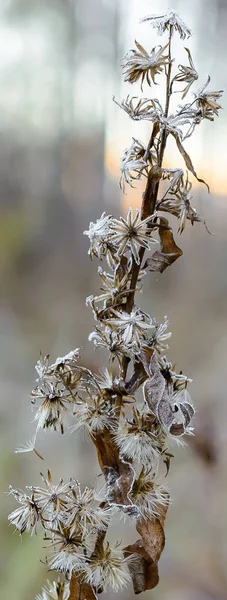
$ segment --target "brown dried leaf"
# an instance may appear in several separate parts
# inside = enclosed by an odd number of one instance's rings
[[[195,413],[195,411],[192,405],[187,402],[185,402],[179,404],[180,409],[184,417],[185,421],[185,427],[186,427],[190,424],[191,420]]]
[[[170,397],[166,389],[165,389],[162,397],[157,407],[156,414],[158,419],[161,424],[165,427],[172,433],[172,427],[175,427],[174,421],[175,419],[175,414],[170,401]],[[180,435],[184,433],[184,428],[183,424],[180,424],[181,428],[183,427],[181,434],[177,432],[177,435]],[[176,432],[180,431],[180,429],[178,429],[178,423],[177,426]]]
[[[168,502],[163,506],[164,505],[159,505],[159,514],[158,518],[163,528],[164,526],[165,520],[169,504],[169,499],[170,497],[168,492],[166,490],[166,496],[168,500]]]
[[[94,442],[97,449],[98,460],[106,481],[108,487],[108,491],[111,497],[111,501],[117,504],[122,504],[127,505],[131,504],[128,496],[134,477],[134,471],[129,462],[122,462],[119,456],[119,451],[114,442],[109,430],[105,429],[101,434],[96,434],[96,436],[92,436],[92,441]]]
[[[145,383],[144,388],[144,394],[149,407],[153,413],[157,415],[158,408],[163,397],[165,390],[165,380],[160,370],[156,352],[152,349],[146,346],[142,348],[140,354],[140,358],[148,377]]]
[[[139,357],[143,365],[144,369],[148,376],[149,377],[151,376],[150,365],[152,359],[153,353],[154,355],[154,350],[148,346],[144,346],[146,345],[142,346],[141,351]]]
[[[140,539],[133,544],[126,547],[124,551],[125,558],[130,555],[137,556],[133,560],[131,564],[129,562],[129,569],[132,580],[135,595],[144,591],[152,589],[157,586],[159,582],[158,565],[152,559],[149,555],[145,550],[143,546],[142,540]]]
[[[144,367],[142,363],[140,362],[135,362],[134,365],[133,372],[131,376],[129,381],[125,383],[125,390],[127,394],[134,394],[146,378],[146,375],[144,371]]]
[[[163,425],[166,420],[163,421],[162,416],[162,408],[160,409],[160,404],[162,403],[165,392],[165,382],[164,378],[158,369],[154,374],[151,379],[147,379],[144,385],[144,395],[147,403],[152,413],[159,417],[160,421]],[[161,413],[160,415],[157,413]]]
[[[126,547],[124,551],[125,556],[132,555],[136,556],[129,568],[132,579],[135,594],[142,593],[140,592],[155,588],[159,582],[158,565],[158,561],[164,548],[165,542],[165,537],[163,528],[168,505],[164,507],[160,505],[159,510],[160,512],[159,517],[153,517],[148,519],[142,518],[137,522],[137,530],[142,539],[137,541],[133,544]]]
[[[185,401],[176,402],[172,405],[172,396],[166,388],[166,382],[164,377],[161,372],[156,350],[151,354],[150,348],[145,347],[141,349],[140,358],[148,377],[144,384],[144,397],[151,411],[156,417],[163,428],[167,428],[170,433],[175,436],[183,435],[189,424],[194,414],[194,408],[189,402]],[[176,411],[181,417],[181,422],[176,422]]]
[[[193,174],[197,180],[198,181],[202,183],[207,187],[208,191],[210,193],[210,189],[208,184],[203,179],[198,177],[193,165],[193,164],[189,155],[186,151],[180,139],[179,135],[175,132],[171,131],[171,133],[175,139],[178,149],[182,156],[189,171],[193,173]]]
[[[165,538],[164,531],[159,519],[156,517],[152,517],[148,519],[143,518],[137,522],[137,530],[141,537],[143,542],[143,546],[145,550],[151,559],[155,562],[159,560],[165,544]]]
[[[195,211],[197,210],[188,203],[187,208],[182,208],[179,203],[179,206],[173,206],[172,199],[167,197],[164,201],[159,207],[160,211],[169,213],[175,216],[181,221],[178,230],[179,234],[183,233],[185,226],[185,219],[190,220],[192,226],[196,222],[203,223],[207,231],[210,235],[214,235],[209,229],[207,225],[205,220]]]
[[[150,271],[162,273],[165,269],[178,259],[183,253],[181,249],[177,246],[174,240],[172,231],[168,225],[168,220],[162,217],[161,216],[160,221],[159,233],[160,239],[161,251],[157,251],[149,258],[146,261],[143,268],[148,268]]]

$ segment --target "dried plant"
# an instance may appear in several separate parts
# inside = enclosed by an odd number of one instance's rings
[[[19,505],[9,516],[9,520],[22,535],[26,530],[33,534],[40,525],[44,530],[45,545],[51,550],[47,561],[48,567],[62,575],[55,584],[49,582],[37,600],[93,600],[100,593],[110,588],[117,591],[132,581],[135,594],[155,587],[158,582],[158,561],[165,545],[164,522],[169,503],[169,496],[165,483],[173,453],[167,448],[193,432],[192,421],[194,410],[188,391],[189,377],[177,372],[163,353],[168,349],[166,342],[170,336],[167,316],[162,325],[135,305],[135,293],[142,290],[142,280],[147,270],[162,272],[181,256],[182,252],[175,242],[168,219],[162,216],[162,212],[175,216],[179,221],[178,232],[183,232],[187,222],[205,222],[191,204],[192,198],[189,172],[199,181],[205,183],[197,175],[191,159],[184,146],[184,141],[204,119],[213,120],[221,107],[218,102],[222,91],[207,91],[209,80],[188,102],[177,107],[175,112],[170,111],[171,96],[178,91],[185,98],[198,76],[188,47],[186,53],[189,65],[180,64],[176,73],[172,73],[174,65],[171,48],[174,30],[184,39],[192,34],[175,12],[171,11],[167,15],[149,16],[143,19],[168,37],[167,43],[148,52],[136,41],[136,49],[129,52],[122,62],[125,81],[147,83],[151,88],[161,76],[165,81],[166,96],[164,109],[158,99],[128,97],[119,105],[134,120],[151,121],[151,134],[147,145],[134,138],[122,159],[120,184],[123,191],[144,176],[146,183],[141,209],[134,212],[130,208],[125,219],[104,214],[85,232],[90,242],[89,256],[107,262],[108,271],[98,268],[101,284],[101,294],[87,298],[87,303],[93,310],[96,326],[89,338],[96,348],[108,350],[110,366],[97,374],[79,364],[79,348],[51,363],[48,356],[41,357],[36,366],[37,384],[31,395],[32,404],[39,404],[35,417],[38,429],[50,429],[63,433],[70,413],[74,421],[73,430],[86,429],[96,449],[104,481],[102,490],[92,487],[82,490],[77,479],[53,484],[50,472],[43,479],[43,487],[29,487],[25,493],[9,488]],[[106,538],[108,528],[115,513],[131,519],[140,537],[126,548],[118,541],[112,546]],[[169,169],[162,165],[168,137],[173,137],[186,166],[186,173],[181,168]],[[40,456],[35,447],[36,434],[34,439],[20,451],[33,450]],[[159,242],[160,248],[153,252],[152,245]],[[183,90],[176,87],[183,82]],[[149,256],[144,260],[146,250]]]

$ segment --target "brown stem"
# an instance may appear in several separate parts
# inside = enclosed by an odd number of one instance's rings
[[[173,32],[173,27],[171,24],[170,29],[169,38],[168,51],[168,55],[169,63],[166,78],[166,98],[164,115],[166,119],[168,116],[169,109],[171,94],[171,86],[170,84],[172,67],[171,56],[171,43]],[[159,166],[161,167],[162,165],[167,138],[168,134],[164,128],[162,135],[159,157]]]
[[[150,215],[152,216],[155,210],[158,195],[159,185],[161,177],[161,170],[168,134],[165,129],[163,129],[160,140],[160,147],[158,159],[158,169],[151,169],[148,174],[147,182],[142,202],[141,211],[141,219],[145,219]],[[139,266],[133,258],[133,262],[131,272],[131,284],[130,286],[131,292],[128,296],[125,310],[130,313],[133,307],[135,295],[136,286],[139,273],[145,252],[145,248],[141,247],[139,253],[140,261]],[[169,62],[166,77],[166,96],[164,116],[167,118],[168,116],[171,94],[170,86],[172,65],[171,58],[171,43],[173,32],[173,26],[170,26],[168,50],[168,54]],[[154,124],[149,142],[147,148],[145,156],[147,157],[154,143],[155,138],[159,130],[157,124]],[[122,362],[121,375],[124,379],[126,377],[129,361],[128,357],[124,357]]]
[[[80,596],[80,587],[78,575],[75,573],[73,573],[71,577],[70,584],[70,589],[69,600],[79,600]]]
[[[70,593],[68,599],[69,600],[97,600],[97,597],[94,592],[91,586],[87,584],[82,582],[80,575],[76,573],[73,573],[70,582]]]
[[[119,452],[111,436],[110,432],[107,430],[101,435],[97,435],[92,439],[96,446],[99,463],[102,470],[107,481],[112,479],[113,495],[113,500],[117,503],[128,505],[128,495],[132,481],[132,471],[129,463],[122,462],[119,456]],[[159,139],[158,164],[158,168],[151,168],[148,174],[146,186],[143,196],[141,210],[141,220],[153,215],[155,211],[160,180],[162,172],[161,169],[168,134],[164,128]],[[95,595],[91,586],[83,583],[79,574],[73,573],[70,582],[70,591],[69,600],[95,600]],[[131,283],[126,305],[126,311],[130,313],[133,307],[138,277],[145,251],[141,246],[139,254],[140,260],[139,266],[133,258],[131,273]],[[170,86],[172,62],[171,61],[171,41],[173,30],[171,25],[169,37],[169,63],[166,78],[166,99],[164,117],[168,116],[171,92]],[[159,132],[159,126],[154,124],[145,155],[146,159],[148,158],[156,137]],[[129,359],[124,357],[121,369],[121,377],[126,378]],[[95,549],[104,542],[106,531],[100,531],[97,536]],[[136,593],[145,589],[142,585],[138,589],[136,576],[134,574],[134,588]],[[157,583],[157,575],[156,573],[155,586]]]

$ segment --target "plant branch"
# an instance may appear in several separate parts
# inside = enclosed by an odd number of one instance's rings
[[[154,215],[158,195],[159,185],[161,177],[161,170],[167,139],[167,134],[166,129],[163,129],[160,139],[160,147],[158,159],[158,165],[159,169],[151,169],[148,174],[147,182],[142,202],[141,211],[141,219],[145,219],[150,215]],[[131,272],[131,292],[128,297],[125,310],[130,313],[134,304],[135,292],[138,277],[142,262],[145,252],[145,248],[141,247],[139,253],[140,261],[139,265],[135,262],[134,257]],[[173,26],[170,26],[168,48],[168,56],[169,62],[166,77],[166,89],[165,110],[164,115],[167,119],[169,110],[171,94],[171,72],[172,68],[171,45],[173,30]],[[159,130],[156,123],[154,124],[146,152],[145,157],[147,158],[152,147]],[[124,357],[122,363],[121,375],[125,378],[129,361],[128,357]]]
[[[70,584],[70,593],[68,599],[69,600],[97,600],[97,597],[94,592],[91,586],[81,581],[81,576],[78,574],[73,572],[71,577]]]

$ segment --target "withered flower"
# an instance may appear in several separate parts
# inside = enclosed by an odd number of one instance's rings
[[[92,556],[84,575],[85,581],[96,589],[102,589],[105,591],[111,588],[116,592],[117,592],[127,585],[131,581],[128,569],[128,565],[132,559],[130,557],[126,558],[124,557],[123,550],[117,545],[112,549],[108,542],[104,545],[99,547]]]
[[[102,330],[101,328],[96,327],[95,331],[92,332],[89,336],[89,341],[93,341],[96,348],[101,348],[108,349],[109,353],[109,362],[113,362],[116,358],[120,362],[122,361],[122,357],[125,356],[130,357],[128,358],[133,359],[134,355],[134,346],[133,342],[126,345],[123,340],[119,332],[113,330],[113,331],[106,327]]]
[[[122,62],[123,72],[125,76],[123,80],[132,84],[136,82],[141,78],[141,90],[145,79],[150,87],[152,83],[156,84],[155,80],[155,76],[163,71],[163,67],[169,64],[169,56],[164,54],[168,44],[162,47],[161,45],[153,48],[149,54],[142,45],[135,41],[135,43],[137,50],[133,49],[125,57]]]
[[[164,319],[164,323],[160,324],[153,320],[154,330],[154,332],[152,336],[149,340],[149,345],[150,345],[156,349],[159,354],[165,350],[168,350],[169,348],[168,344],[164,343],[172,336],[171,332],[166,332],[167,329],[169,325],[169,321],[167,316],[165,316]]]
[[[88,389],[87,394],[84,400],[78,401],[75,405],[73,414],[75,418],[75,423],[72,427],[72,431],[77,431],[82,428],[87,429],[90,434],[91,435],[102,432],[105,428],[109,429],[113,429],[115,426],[115,415],[114,410],[111,405],[107,403],[105,398],[97,394],[92,394]]]
[[[54,548],[54,552],[48,559],[48,564],[51,569],[55,569],[61,572],[69,573],[70,577],[73,571],[81,571],[84,569],[86,562],[86,558],[84,550],[87,546],[86,539],[84,539],[80,528],[72,533],[68,527],[63,524],[59,523],[58,528],[54,530],[50,530],[52,537],[45,536],[45,540],[49,540],[50,542],[49,546]]]
[[[47,376],[49,368],[49,354],[45,356],[42,356],[42,354],[40,354],[40,358],[37,362],[35,366],[35,370],[37,371],[38,377],[37,381],[45,379],[46,375]]]
[[[129,285],[130,285],[129,276],[128,272],[120,279],[116,270],[113,275],[106,272],[99,266],[98,272],[102,280],[102,289],[101,287],[103,293],[98,296],[89,296],[86,300],[86,304],[91,306],[95,311],[96,304],[103,302],[104,309],[110,304],[112,307],[118,303],[123,301],[123,298],[127,297]]]
[[[190,66],[184,66],[180,64],[178,67],[179,71],[179,72],[174,78],[172,82],[172,85],[174,81],[187,83],[187,84],[183,91],[182,98],[183,100],[184,98],[188,92],[191,86],[198,78],[198,74],[195,68],[191,55],[189,48],[185,48],[186,51],[188,55],[189,65]]]
[[[20,505],[20,506],[9,515],[8,518],[11,524],[15,525],[16,529],[22,534],[26,531],[30,531],[31,535],[36,532],[37,526],[41,519],[41,512],[36,501],[35,502],[34,493],[30,496],[12,488],[10,485],[10,494],[12,494]]]
[[[133,408],[133,418],[127,422],[121,422],[115,435],[115,440],[122,456],[144,465],[152,464],[156,466],[158,460],[162,449],[163,439],[163,434],[156,419],[150,414],[141,408]]]
[[[90,247],[88,253],[91,259],[95,256],[99,258],[106,254],[106,239],[108,235],[109,231],[109,224],[111,219],[111,215],[107,215],[104,211],[99,219],[97,219],[95,223],[91,222],[88,230],[84,231],[84,235],[88,235],[90,242]]]
[[[61,382],[64,377],[67,381],[74,374],[77,367],[77,362],[80,355],[79,353],[80,349],[76,348],[64,356],[56,359],[54,363],[50,364],[49,360],[50,356],[49,355],[45,356],[40,355],[40,358],[37,362],[35,368],[38,374],[37,382],[41,382],[45,385],[55,386],[57,383]]]
[[[48,371],[50,374],[55,375],[60,371],[64,371],[65,368],[72,370],[77,366],[77,362],[80,357],[80,348],[76,348],[65,355],[65,356],[57,358],[54,363],[53,363],[49,366]]]
[[[43,589],[41,594],[36,595],[36,600],[67,600],[69,596],[69,582],[65,581],[50,582],[48,579],[46,585]]]
[[[207,230],[209,231],[203,218],[199,216],[195,208],[191,204],[192,197],[191,193],[192,183],[188,179],[188,174],[186,180],[180,183],[180,185],[175,188],[169,190],[170,197],[167,197],[160,201],[157,208],[162,211],[171,213],[178,218],[179,222],[178,232],[182,234],[185,228],[187,218],[193,226],[194,222],[200,222],[204,224]]]
[[[79,482],[74,481],[71,486],[71,498],[68,504],[67,511],[68,509],[68,516],[66,520],[67,524],[72,534],[76,531],[79,524],[82,528],[84,535],[89,531],[94,531],[105,530],[110,522],[111,514],[111,509],[103,503],[103,507],[99,500],[94,489],[86,487],[82,492]]]
[[[146,175],[148,167],[148,160],[144,158],[146,153],[146,147],[137,139],[133,138],[133,141],[130,147],[126,149],[122,158],[120,168],[121,172],[120,187],[124,193],[125,191],[125,183],[128,183],[133,188],[133,181],[140,180],[142,175]]]
[[[210,81],[210,77],[208,77],[207,81],[201,89],[195,96],[197,106],[201,113],[202,118],[205,118],[213,122],[215,114],[218,117],[218,111],[223,107],[217,102],[222,95],[224,90],[213,91],[209,91],[205,92],[205,90]]]
[[[148,318],[147,315],[135,306],[134,306],[130,314],[124,311],[120,312],[112,308],[112,313],[116,316],[110,318],[105,321],[106,325],[107,325],[121,332],[123,341],[126,345],[129,343],[135,342],[138,347],[144,339],[146,330],[154,327],[152,319]]]
[[[67,390],[59,389],[53,384],[46,382],[46,386],[42,388],[38,387],[33,390],[31,396],[33,405],[38,400],[42,401],[35,415],[35,421],[38,421],[37,426],[37,430],[42,429],[51,429],[64,433],[64,425],[66,420],[68,409],[66,404],[72,402],[73,400]]]
[[[157,29],[159,35],[163,35],[165,32],[170,30],[170,27],[173,27],[179,34],[181,39],[186,39],[184,38],[189,37],[192,35],[191,31],[184,22],[174,10],[169,10],[165,13],[160,15],[152,15],[142,18],[141,22],[149,21],[151,23],[152,27]]]
[[[129,208],[126,218],[120,217],[120,219],[112,219],[111,228],[111,237],[114,243],[117,247],[117,254],[120,258],[126,250],[130,250],[133,257],[136,263],[140,265],[139,249],[142,247],[149,249],[151,243],[156,243],[156,241],[151,235],[152,229],[154,229],[154,225],[150,216],[145,219],[141,219],[141,213],[137,208],[134,215],[132,209]]]
[[[163,355],[159,357],[159,362],[161,369],[162,373],[163,373],[165,378],[172,386],[174,391],[184,390],[193,380],[186,375],[183,374],[182,371],[179,373],[176,372],[176,366],[172,365],[172,363],[171,362],[167,360],[167,357]]]
[[[130,494],[130,498],[135,505],[138,507],[139,513],[145,516],[153,516],[158,515],[162,506],[168,506],[170,501],[169,499],[169,495],[166,488],[157,483],[155,479],[155,473],[152,473],[152,469],[147,469],[143,467],[137,478],[135,480],[132,487]]]
[[[127,113],[133,120],[138,121],[142,120],[155,121],[158,114],[162,113],[162,108],[158,99],[138,99],[138,97],[131,97],[128,95],[126,99],[120,104],[113,98],[115,103]],[[154,158],[158,158],[156,153],[153,149],[152,152],[153,156],[154,154]]]
[[[49,516],[50,523],[54,522],[59,518],[66,508],[69,497],[71,490],[69,483],[65,484],[64,485],[62,477],[57,485],[53,484],[51,474],[48,469],[47,475],[47,479],[42,473],[41,476],[43,481],[45,485],[45,489],[37,486],[29,486],[28,488],[32,493],[38,505],[43,517],[46,511],[46,516]]]

